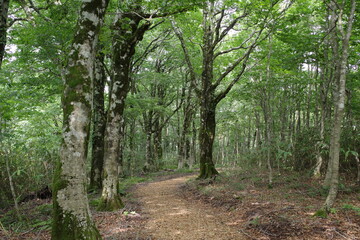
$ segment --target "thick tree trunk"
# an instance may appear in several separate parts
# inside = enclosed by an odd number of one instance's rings
[[[93,100],[92,119],[93,123],[92,144],[91,168],[90,175],[90,190],[100,190],[102,187],[102,175],[104,159],[104,138],[106,119],[104,105],[104,94],[106,78],[105,70],[102,64],[104,60],[104,54],[98,51],[96,58],[95,71],[93,85]]]
[[[4,56],[5,52],[5,48],[7,41],[7,24],[8,12],[10,0],[2,0],[0,4],[0,69],[1,69]]]
[[[247,62],[251,53],[257,44],[265,28],[265,24],[259,29],[254,30],[249,39],[239,46],[234,48],[222,51],[217,51],[219,46],[232,28],[239,23],[239,21],[247,16],[246,9],[240,16],[230,20],[225,23],[226,15],[225,5],[219,2],[205,1],[203,7],[203,20],[202,25],[203,29],[202,46],[201,44],[202,56],[202,63],[201,86],[196,85],[196,74],[192,65],[185,41],[180,31],[173,25],[176,34],[180,41],[185,57],[185,59],[190,71],[192,86],[195,90],[200,102],[200,131],[199,135],[200,147],[200,173],[199,178],[211,178],[218,174],[212,158],[213,145],[216,123],[215,117],[216,111],[216,106],[229,92],[232,88],[239,80],[245,71]],[[241,56],[235,60],[230,64],[214,79],[214,62],[217,57],[242,48],[247,50],[239,55]],[[229,84],[225,84],[225,88],[215,95],[215,91],[222,82],[237,67],[237,72]]]
[[[218,174],[213,161],[213,144],[215,136],[216,122],[216,108],[217,102],[215,101],[214,90],[215,90],[212,85],[213,77],[214,52],[213,43],[213,35],[212,16],[213,12],[212,5],[211,5],[204,8],[203,13],[203,30],[204,30],[202,51],[203,55],[201,83],[200,110],[200,127],[199,134],[200,156],[200,174],[198,178],[212,178]]]
[[[215,114],[216,108],[216,104],[212,102],[209,102],[205,99],[203,99],[200,109],[200,128],[199,132],[200,152],[200,174],[198,178],[202,179],[211,178],[217,175],[218,172],[215,167],[213,160],[213,146],[215,134],[216,123]]]
[[[84,0],[81,6],[79,18],[68,61],[67,70],[65,76],[65,87],[62,100],[63,110],[63,131],[62,135],[63,139],[60,154],[60,160],[57,165],[54,175],[53,190],[53,207],[54,211],[53,216],[52,239],[66,240],[79,239],[102,239],[91,218],[86,190],[87,181],[86,176],[86,164],[91,108],[91,83],[93,78],[95,59],[95,52],[98,35],[108,1],[98,0],[86,1]]]
[[[129,74],[132,56],[134,55],[137,43],[142,40],[144,34],[151,24],[147,22],[139,27],[139,24],[142,18],[134,13],[131,17],[124,17],[123,13],[118,13],[114,22],[113,45],[113,73],[111,90],[109,96],[109,104],[106,127],[105,134],[104,172],[103,188],[101,200],[98,209],[110,211],[124,207],[118,191],[119,179],[119,160],[121,152],[120,146],[122,139],[122,134],[123,114],[125,106],[125,100],[130,89],[130,84],[131,80]],[[134,12],[138,6],[134,4]]]

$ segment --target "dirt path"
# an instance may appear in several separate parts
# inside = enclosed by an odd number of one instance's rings
[[[179,193],[179,186],[184,183],[187,179],[192,178],[187,176],[141,185],[136,190],[135,195],[143,205],[143,213],[148,219],[144,227],[144,231],[151,236],[151,240],[163,240],[184,239],[188,240],[229,239],[237,239],[235,240],[247,239],[240,233],[236,227],[232,227],[233,224],[226,213],[218,212],[212,208],[196,200],[185,200]]]

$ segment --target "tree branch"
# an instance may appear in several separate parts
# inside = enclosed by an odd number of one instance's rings
[[[249,59],[250,53],[250,51],[249,51],[245,58],[243,63],[242,66],[241,70],[233,80],[227,87],[224,91],[220,92],[215,98],[215,100],[216,104],[220,102],[222,99],[226,97],[226,96],[232,88],[238,81],[243,74],[246,68],[248,59]]]
[[[183,51],[186,63],[188,65],[190,76],[190,83],[191,87],[195,90],[195,92],[199,97],[201,93],[200,91],[196,85],[196,76],[194,68],[191,61],[189,52],[187,48],[182,34],[180,30],[175,25],[174,21],[171,21],[172,27],[181,44]]]
[[[248,14],[247,12],[244,12],[244,14],[236,18],[222,31],[220,35],[218,34],[217,33],[214,41],[213,48],[221,41],[223,40],[223,39],[228,33],[236,24],[240,19],[244,18],[249,15]],[[218,21],[218,23],[216,28],[219,28],[219,29],[216,30],[219,31],[221,23],[222,19],[222,16]]]
[[[243,41],[239,46],[235,47],[222,51],[218,52],[214,55],[214,59],[215,59],[219,56],[236,50],[243,49],[247,49],[250,47],[248,46],[249,47],[244,47],[244,46],[257,32],[258,31],[253,31],[248,38]]]

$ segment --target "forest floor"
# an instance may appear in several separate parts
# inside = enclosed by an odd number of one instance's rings
[[[330,215],[326,217],[313,217],[314,213],[320,208],[326,196],[326,190],[321,188],[318,182],[304,175],[282,174],[275,175],[273,188],[268,188],[266,181],[266,172],[258,172],[239,170],[222,172],[215,180],[207,181],[201,181],[195,180],[196,174],[176,175],[158,177],[151,181],[140,183],[128,189],[124,198],[126,205],[124,209],[114,212],[95,212],[96,196],[92,196],[90,203],[93,209],[93,217],[104,239],[164,240],[183,239],[199,240],[204,239],[257,239],[261,240],[270,239],[337,239],[360,240],[360,192],[358,187],[349,184],[341,185],[338,200]],[[14,223],[8,229],[9,212],[0,211],[0,239],[50,239],[49,227],[51,207],[50,201],[37,199],[21,204],[21,211],[25,212],[33,225],[25,231],[20,231],[21,226]]]

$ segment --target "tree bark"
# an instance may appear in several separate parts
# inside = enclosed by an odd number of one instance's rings
[[[200,126],[199,135],[200,157],[200,174],[198,178],[202,179],[211,178],[217,175],[218,171],[215,169],[215,165],[213,161],[213,146],[215,134],[216,126],[215,112],[216,110],[216,104],[207,101],[205,96],[203,100],[202,98],[202,103],[200,107]]]
[[[203,55],[201,80],[200,115],[199,146],[200,144],[200,173],[198,178],[211,178],[217,175],[218,171],[215,169],[215,165],[213,161],[213,145],[215,136],[216,124],[216,109],[217,103],[215,100],[215,89],[212,85],[213,79],[214,51],[213,27],[212,23],[213,17],[212,7],[209,6],[209,10],[206,6],[203,11],[203,32],[204,30],[202,51]]]
[[[90,190],[100,190],[102,187],[102,175],[104,159],[104,136],[106,120],[104,105],[104,94],[106,78],[105,70],[103,66],[104,57],[104,53],[98,52],[96,57],[95,70],[93,85],[93,100],[92,119],[93,123],[92,144],[91,168],[90,175]]]
[[[93,70],[95,62],[95,52],[99,30],[103,20],[108,1],[98,0],[84,0],[81,5],[79,18],[69,56],[65,75],[64,77],[65,87],[62,99],[63,113],[63,125],[62,142],[60,154],[60,160],[57,165],[54,175],[53,186],[53,212],[52,239],[102,239],[91,218],[86,190],[87,179],[86,178],[86,164],[91,108],[91,83],[93,79]]]
[[[5,53],[5,48],[7,41],[7,28],[8,28],[7,24],[8,12],[10,0],[1,0],[0,7],[0,68],[1,70],[3,60]]]

